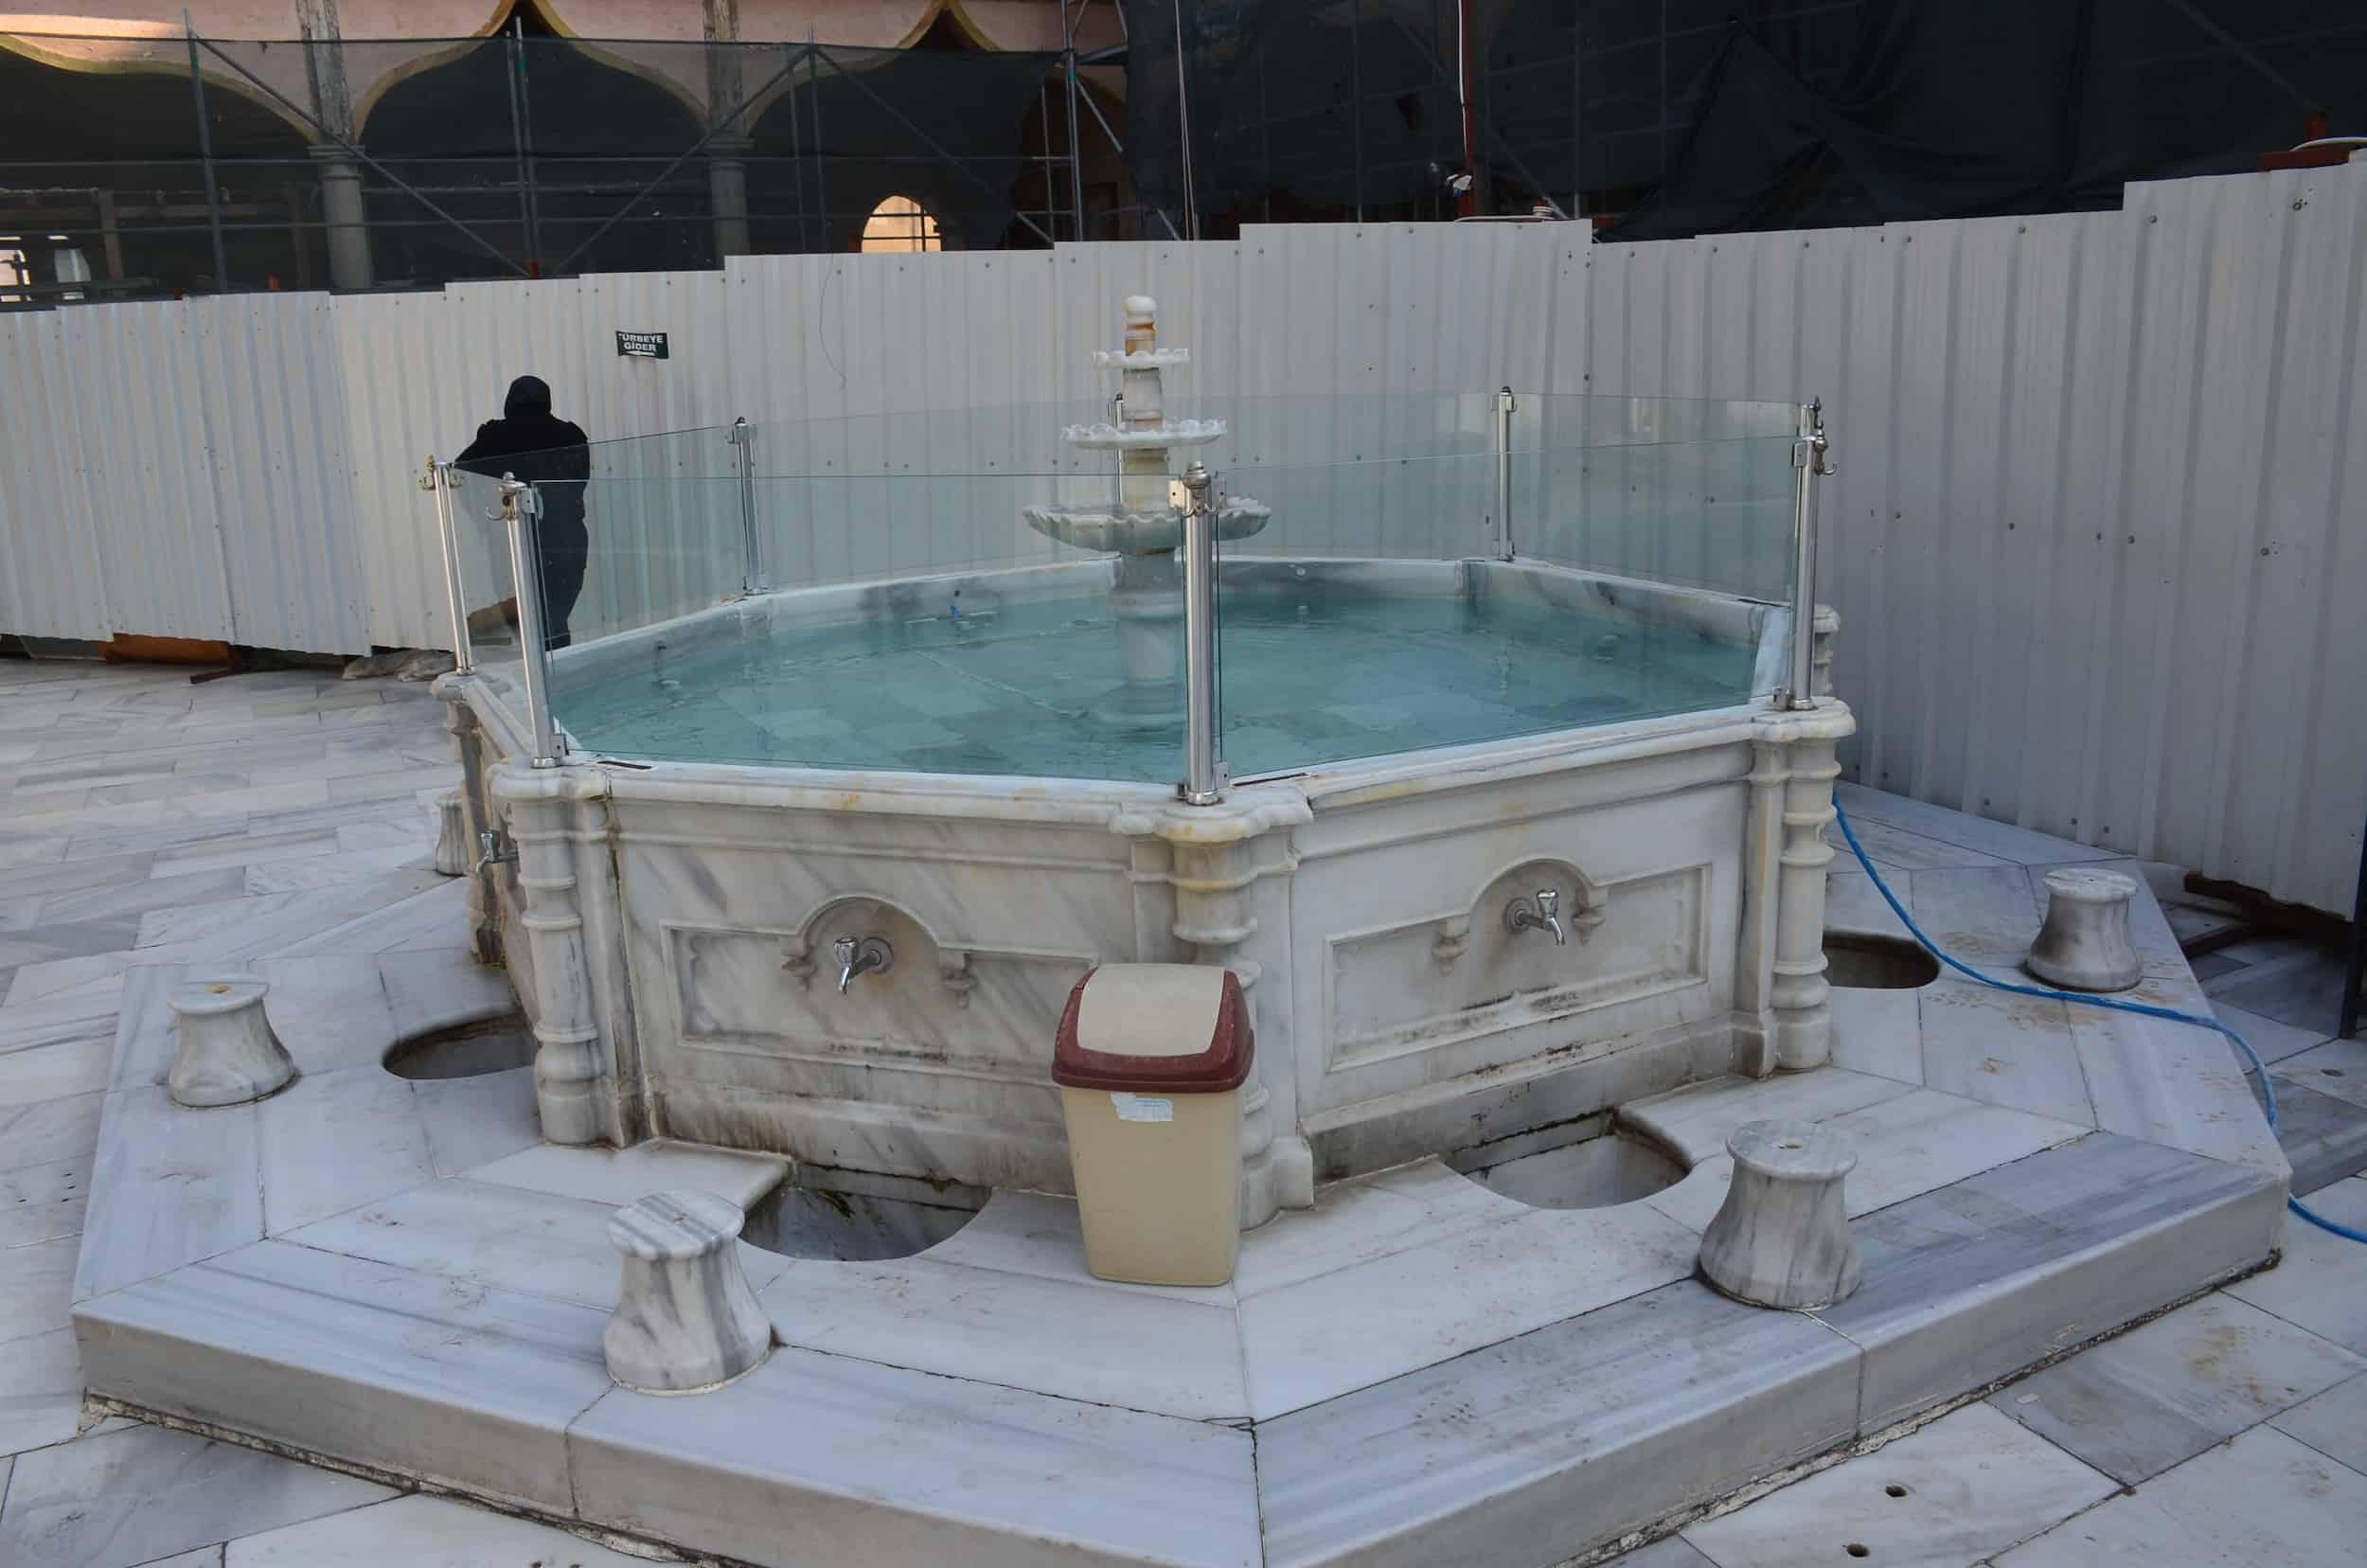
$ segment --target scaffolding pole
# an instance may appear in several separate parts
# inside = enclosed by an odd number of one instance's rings
[[[190,78],[206,195],[217,293],[226,291],[229,281],[221,209],[220,190],[212,154],[208,114],[199,60],[199,42],[191,25],[189,12],[185,9],[184,17],[188,52]]]

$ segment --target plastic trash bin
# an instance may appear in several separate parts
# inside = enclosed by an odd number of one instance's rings
[[[1088,1267],[1097,1278],[1143,1284],[1217,1286],[1231,1279],[1238,1246],[1241,1090],[1253,1064],[1253,1031],[1239,981],[1230,971],[1211,966],[1133,964],[1102,966],[1078,982],[1067,1002],[1057,1037],[1052,1078],[1060,1087]]]

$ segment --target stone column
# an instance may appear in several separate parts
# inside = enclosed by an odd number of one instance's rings
[[[316,145],[308,150],[320,174],[331,287],[340,290],[366,290],[374,284],[374,272],[360,165],[351,160],[342,148],[332,145]]]
[[[329,139],[308,149],[320,175],[331,285],[338,290],[364,290],[373,286],[374,274],[360,166],[338,141]],[[313,118],[333,137],[352,145],[356,139],[350,92],[344,59],[338,0],[295,0],[294,8],[303,47]]]
[[[594,972],[596,954],[586,934],[585,906],[609,888],[587,889],[583,882],[596,878],[605,885],[613,875],[603,855],[596,865],[583,866],[577,818],[578,804],[602,809],[607,786],[596,770],[578,766],[537,769],[513,760],[494,768],[489,784],[498,809],[506,811],[518,856],[515,882],[521,905],[515,916],[526,948],[527,1002],[537,1045],[533,1075],[543,1134],[550,1142],[574,1145],[628,1141],[612,1043],[604,1037]]]
[[[1835,757],[1836,738],[1812,734],[1792,741],[1784,796],[1772,982],[1768,998],[1775,1015],[1772,1060],[1778,1070],[1799,1071],[1825,1064],[1831,1055],[1831,1017],[1823,942],[1826,869],[1835,854],[1822,834],[1833,818],[1832,789],[1840,771]]]
[[[1172,807],[1120,813],[1112,828],[1138,840],[1137,869],[1161,858],[1139,852],[1143,837],[1165,842],[1164,877],[1173,895],[1173,915],[1168,934],[1185,949],[1183,954],[1145,953],[1144,961],[1184,961],[1225,967],[1237,975],[1250,1009],[1256,1045],[1253,1076],[1243,1090],[1241,1228],[1248,1231],[1268,1221],[1283,1207],[1311,1207],[1314,1185],[1311,1148],[1296,1125],[1295,1057],[1287,1011],[1257,989],[1267,966],[1252,953],[1261,928],[1253,907],[1263,879],[1289,876],[1297,866],[1287,830],[1312,819],[1305,799],[1294,790],[1280,787],[1270,793],[1243,790],[1217,807]],[[1271,955],[1287,964],[1287,948]]]
[[[709,141],[706,148],[714,235],[718,258],[751,254],[752,246],[748,217],[745,158],[754,144],[747,136],[718,136]]]
[[[445,705],[445,726],[453,738],[464,778],[458,792],[463,839],[471,857],[469,914],[478,961],[492,966],[502,962],[498,908],[493,883],[495,867],[475,868],[481,831],[491,825],[484,735],[466,697],[470,677],[448,676],[436,683],[435,693]]]

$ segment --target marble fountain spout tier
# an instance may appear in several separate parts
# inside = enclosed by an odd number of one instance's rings
[[[1184,718],[1182,580],[1177,555],[1184,541],[1184,514],[1169,500],[1169,454],[1176,448],[1204,445],[1228,434],[1222,419],[1166,419],[1162,372],[1189,362],[1189,349],[1157,347],[1154,301],[1148,295],[1125,298],[1125,348],[1095,352],[1095,365],[1120,371],[1117,421],[1067,426],[1062,438],[1080,450],[1116,452],[1120,467],[1115,494],[1108,501],[1078,505],[1045,504],[1023,508],[1031,528],[1068,545],[1117,557],[1110,601],[1117,631],[1124,682],[1096,705],[1096,718],[1130,728],[1179,724]],[[1271,508],[1250,498],[1222,495],[1213,519],[1219,542],[1246,538],[1266,528]]]

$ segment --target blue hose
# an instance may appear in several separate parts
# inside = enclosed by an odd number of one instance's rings
[[[1941,950],[1919,927],[1897,900],[1858,841],[1837,796],[1834,802],[1835,817],[1849,846],[1888,905],[1918,944],[1937,961],[1979,983],[2007,992],[2157,1018],[2215,1030],[2234,1042],[2260,1083],[2268,1124],[2273,1135],[2278,1131],[2278,1114],[2272,1082],[2260,1058],[2238,1031],[2214,1017],[2186,1013],[2166,1007],[1999,980],[1976,971]],[[2301,1219],[2338,1236],[2367,1244],[2367,1234],[2323,1217],[2288,1195],[2287,1207]]]

